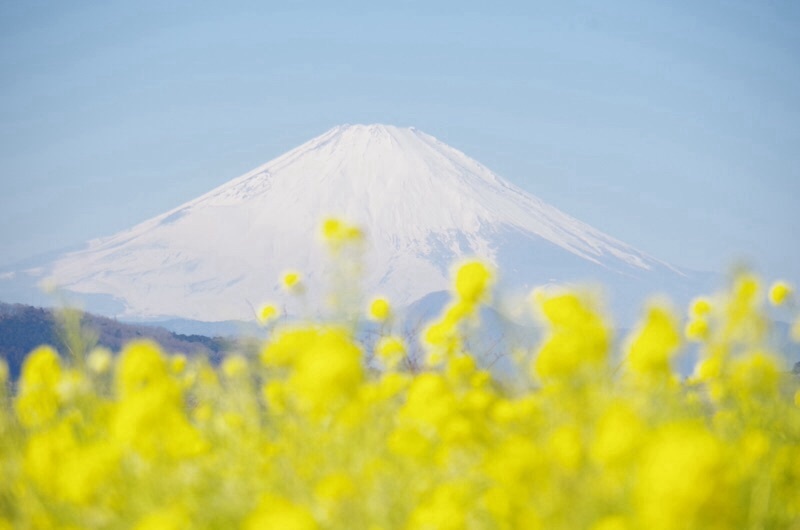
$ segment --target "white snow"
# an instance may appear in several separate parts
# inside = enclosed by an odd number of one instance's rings
[[[448,270],[453,261],[466,256],[480,256],[502,267],[500,256],[505,250],[524,253],[526,242],[538,241],[604,270],[644,272],[665,265],[564,213],[508,182],[461,152],[416,129],[381,125],[346,125],[335,128],[192,201],[116,235],[91,242],[85,250],[66,255],[53,264],[50,278],[73,292],[108,294],[125,302],[127,317],[179,317],[210,321],[253,318],[252,307],[277,296],[277,282],[284,269],[296,269],[306,274],[310,298],[323,297],[327,259],[316,238],[321,219],[332,214],[365,227],[370,241],[363,284],[366,292],[382,292],[400,306],[448,286]],[[524,272],[526,281],[538,281],[534,258]]]

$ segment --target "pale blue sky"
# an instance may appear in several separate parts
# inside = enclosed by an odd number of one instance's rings
[[[378,123],[418,127],[461,150],[522,187],[571,214],[658,257],[684,267],[720,271],[738,257],[753,256],[768,273],[800,280],[800,239],[794,233],[800,219],[800,5],[795,0],[723,1],[518,2],[498,6],[485,2],[174,2],[0,1],[0,266],[123,229],[190,199],[341,123]]]

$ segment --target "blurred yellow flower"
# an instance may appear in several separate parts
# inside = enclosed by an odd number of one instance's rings
[[[669,377],[672,373],[670,363],[672,359],[676,354],[680,343],[680,336],[678,330],[677,318],[665,307],[657,305],[652,305],[648,308],[646,317],[633,337],[628,348],[628,366],[633,373],[646,377]]]
[[[697,318],[704,317],[711,313],[712,307],[711,301],[704,297],[698,297],[693,299],[690,305],[690,316]]]
[[[484,300],[493,278],[492,272],[485,264],[479,261],[470,261],[463,264],[457,269],[455,281],[455,292],[460,299],[467,304],[474,305]]]
[[[701,317],[695,317],[686,324],[684,333],[688,340],[700,342],[708,339],[710,330],[708,321]]]
[[[43,346],[30,353],[23,363],[19,386],[19,392],[15,401],[15,406],[19,419],[23,425],[30,427],[37,427],[46,424],[56,416],[61,402],[61,398],[58,391],[58,386],[61,381],[62,371],[58,354],[51,347]]]
[[[244,376],[248,370],[248,364],[245,357],[237,354],[229,355],[223,360],[222,367],[222,371],[228,378],[235,379]]]
[[[386,298],[378,297],[371,302],[368,313],[370,318],[379,322],[384,322],[391,316],[391,306]]]
[[[281,281],[283,286],[287,291],[292,292],[299,292],[302,288],[302,284],[301,282],[302,278],[299,272],[295,271],[288,271],[283,274]]]
[[[362,242],[364,237],[362,230],[356,226],[336,218],[327,218],[322,225],[322,233],[323,239],[333,251],[341,249],[344,245],[358,243]]]
[[[262,497],[256,510],[248,516],[242,527],[243,530],[263,530],[267,529],[296,530],[316,530],[318,526],[312,515],[306,508],[287,499],[274,495],[267,494]]]
[[[278,318],[280,313],[277,307],[273,304],[265,304],[261,306],[258,312],[258,321],[263,325],[268,324]]]
[[[378,357],[388,369],[395,369],[405,356],[406,348],[404,342],[400,338],[392,336],[387,337],[382,337],[377,344],[375,350]]]
[[[91,351],[87,357],[87,365],[90,370],[98,374],[102,374],[107,372],[110,370],[112,363],[112,355],[110,351],[104,348],[96,348]]]
[[[793,294],[793,288],[786,282],[782,281],[778,281],[773,283],[769,291],[769,299],[772,304],[777,306],[782,305],[788,301]]]
[[[245,340],[221,358],[167,353],[155,342],[131,341],[117,355],[102,349],[62,358],[52,347],[37,348],[25,358],[18,381],[9,381],[8,365],[0,361],[0,528],[268,529],[471,529],[622,529],[793,528],[800,519],[800,384],[785,365],[786,353],[776,350],[764,291],[755,275],[739,275],[727,292],[694,300],[684,332],[695,341],[698,361],[691,379],[682,380],[672,366],[683,347],[678,318],[665,303],[648,306],[627,342],[614,341],[608,317],[591,297],[569,289],[536,289],[532,301],[543,328],[538,345],[523,341],[512,347],[518,354],[501,368],[493,364],[504,353],[481,341],[479,304],[486,302],[494,273],[479,261],[455,269],[450,302],[436,319],[415,332],[397,325],[396,333],[375,338],[364,332],[364,317],[385,321],[392,313],[385,299],[376,299],[365,315],[354,316],[365,301],[352,293],[351,312],[308,321],[278,322],[266,329],[261,343]],[[336,220],[325,229],[337,249],[360,236],[360,232]],[[266,305],[258,320],[277,319],[278,308]],[[343,284],[359,269],[341,267]],[[300,277],[283,281],[286,287],[301,285]]]
[[[592,369],[607,359],[610,342],[610,333],[600,315],[590,305],[588,301],[571,292],[546,293],[538,290],[533,297],[536,304],[548,329],[548,333],[536,356],[531,368],[533,376],[549,380],[565,379],[573,376],[584,367]]]

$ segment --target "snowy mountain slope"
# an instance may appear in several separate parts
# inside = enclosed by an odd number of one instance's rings
[[[108,295],[125,304],[123,316],[150,318],[178,317],[209,321],[253,318],[252,306],[277,296],[277,280],[285,269],[296,269],[306,274],[311,299],[321,299],[325,289],[327,258],[316,241],[320,220],[329,215],[338,216],[365,227],[370,242],[363,281],[365,292],[386,294],[401,306],[447,287],[450,265],[459,258],[478,255],[492,262],[517,283],[529,285],[556,280],[677,278],[679,274],[668,266],[562,212],[508,182],[459,151],[416,129],[379,125],[339,126],[194,200],[118,234],[91,242],[86,249],[66,255],[52,263],[49,280],[72,292]]]

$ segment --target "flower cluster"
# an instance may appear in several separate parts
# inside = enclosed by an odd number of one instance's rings
[[[792,292],[784,283],[767,293],[754,276],[740,276],[727,293],[693,302],[684,330],[679,315],[662,302],[650,305],[632,335],[618,342],[595,301],[574,291],[536,291],[530,301],[544,328],[543,339],[523,356],[516,385],[501,383],[466,350],[462,332],[479,318],[478,307],[489,298],[494,272],[476,260],[457,269],[450,304],[416,339],[391,334],[391,307],[385,299],[375,299],[365,315],[383,324],[383,335],[370,352],[357,340],[357,325],[325,322],[276,323],[258,353],[231,353],[217,367],[204,359],[167,354],[151,342],[132,342],[117,355],[97,349],[83,359],[65,360],[47,346],[28,355],[17,383],[0,370],[0,528],[203,529],[549,529],[794,528],[800,521],[800,398],[798,383],[771,345],[765,299],[785,306]],[[698,342],[700,360],[693,375],[683,380],[673,369],[685,339]],[[422,367],[403,364],[407,342],[419,339],[428,354]],[[360,233],[333,223],[324,230],[337,249]],[[282,280],[288,289],[299,285],[300,274],[288,273]],[[276,318],[276,310],[263,310],[263,320]]]

